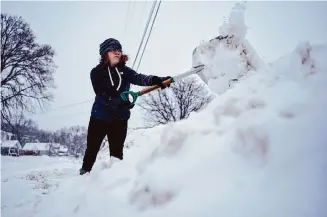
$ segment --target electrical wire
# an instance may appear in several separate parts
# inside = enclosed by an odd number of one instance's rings
[[[91,100],[89,100],[75,103],[66,105],[64,106],[57,107],[57,108],[42,112],[39,113],[39,115],[41,115],[56,111],[58,111],[60,109],[67,108],[80,105],[81,104],[88,103],[93,101],[93,99]]]
[[[140,60],[137,67],[136,71],[137,71],[141,63],[144,53],[145,50],[149,39],[152,32],[153,26],[157,16],[158,12],[159,9],[161,4],[161,0],[159,2],[159,4],[157,8],[155,16],[152,22],[152,23],[149,34],[144,47],[142,54],[140,58]]]
[[[141,48],[144,40],[144,38],[146,34],[151,18],[155,7],[157,1],[154,1],[150,12],[149,17],[147,21],[146,26],[144,30],[142,38],[139,46],[138,49],[136,56],[133,63],[132,68],[134,69],[135,64]]]

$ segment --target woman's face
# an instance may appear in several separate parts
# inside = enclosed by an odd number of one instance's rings
[[[107,54],[107,56],[112,66],[113,66],[119,63],[120,60],[122,55],[122,52],[118,50],[114,51],[109,51]]]

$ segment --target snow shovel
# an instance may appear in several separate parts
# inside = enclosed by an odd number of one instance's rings
[[[203,68],[204,70],[205,65],[202,64],[194,67],[193,67],[189,70],[179,75],[173,77],[162,82],[163,85],[167,86],[167,85],[175,82],[176,81],[186,77],[193,74],[197,74],[202,80],[206,82],[206,80],[202,72]],[[127,96],[130,94],[134,100],[130,103],[134,105],[138,97],[157,89],[162,88],[158,85],[153,85],[155,86],[148,87],[144,89],[137,92],[129,91],[125,91],[120,94],[121,99],[124,101],[129,101],[129,97]]]

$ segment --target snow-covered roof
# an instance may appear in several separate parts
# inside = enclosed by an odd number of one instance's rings
[[[50,143],[26,143],[23,148],[23,150],[30,151],[38,150],[42,151],[45,151],[50,149]]]
[[[22,149],[21,145],[18,140],[5,140],[7,141],[2,141],[1,143],[1,147],[8,148],[18,147],[18,149]]]

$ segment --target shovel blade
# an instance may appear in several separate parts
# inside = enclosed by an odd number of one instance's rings
[[[203,72],[203,70],[202,70],[196,74],[198,74],[198,75],[201,79],[201,80],[207,84],[208,84],[208,80],[205,76]]]
[[[203,65],[201,65],[196,66],[193,68],[198,69],[195,73],[196,74],[201,78],[201,80],[207,84],[208,84],[208,80],[204,74],[203,69],[204,71],[205,65],[201,64]]]
[[[198,65],[193,67],[189,70],[177,76],[173,77],[173,80],[176,81],[180,80],[181,79],[189,76],[190,75],[197,74],[201,79],[202,80],[206,83],[207,83],[207,80],[203,73],[203,68],[204,70],[205,66],[204,64],[200,64],[202,65]]]

